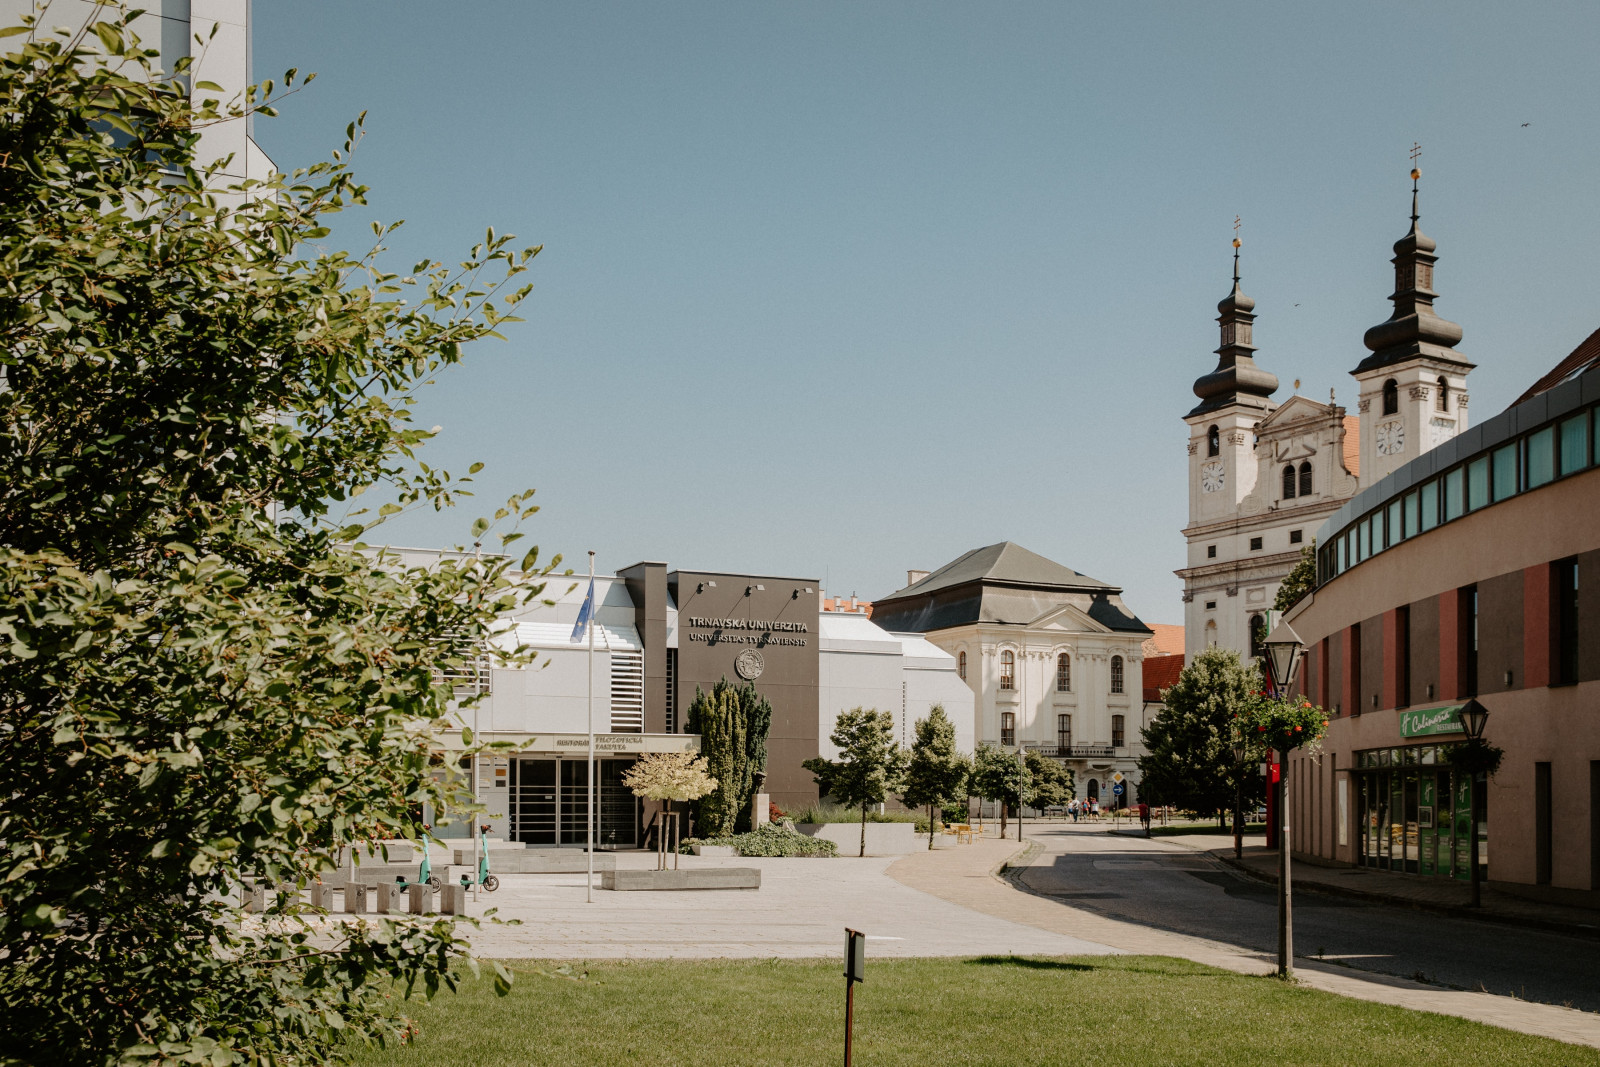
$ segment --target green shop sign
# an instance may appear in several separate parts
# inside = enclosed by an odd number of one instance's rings
[[[1465,705],[1452,705],[1430,709],[1400,711],[1400,736],[1406,738],[1464,732],[1464,726],[1460,718],[1460,710]]]

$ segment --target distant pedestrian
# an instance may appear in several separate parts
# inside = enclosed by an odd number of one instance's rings
[[[1148,838],[1150,836],[1151,822],[1151,813],[1149,805],[1145,802],[1141,801],[1138,805],[1138,812],[1140,823]]]

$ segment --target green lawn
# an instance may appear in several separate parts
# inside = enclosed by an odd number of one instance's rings
[[[1164,957],[1113,957],[872,960],[856,996],[855,1062],[863,1067],[962,1065],[1150,1064],[1307,1065],[1459,1063],[1600,1065],[1600,1050],[1575,1047],[1452,1018],[1362,1002]],[[831,1064],[841,1061],[844,984],[839,961],[607,961],[571,966],[585,981],[558,975],[559,964],[516,961],[512,995],[497,1000],[487,979],[415,1006],[421,1033],[413,1047],[365,1052],[356,1063],[400,1067],[582,1067],[625,1064],[649,1067]]]

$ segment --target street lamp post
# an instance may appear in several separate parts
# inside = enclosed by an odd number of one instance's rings
[[[1234,774],[1236,786],[1236,792],[1233,823],[1235,860],[1242,859],[1242,830],[1243,826],[1242,803],[1242,769],[1248,751],[1242,740],[1234,744],[1232,750],[1234,758]]]
[[[1278,924],[1279,930],[1278,975],[1287,978],[1293,975],[1291,867],[1289,756],[1293,738],[1281,739],[1279,790],[1277,807],[1280,814],[1279,847]],[[1275,691],[1280,699],[1286,697],[1295,680],[1304,646],[1293,629],[1286,623],[1281,623],[1264,641]]]
[[[1019,800],[1017,818],[1018,837],[1019,845],[1023,840],[1023,809],[1026,767],[1023,747],[1019,743],[1017,755],[1019,770]]]
[[[1470,844],[1470,907],[1477,908],[1481,906],[1481,878],[1479,862],[1478,809],[1477,800],[1477,770],[1474,766],[1469,772]],[[1481,740],[1489,710],[1475,699],[1471,699],[1461,709],[1460,716],[1467,736],[1474,741]]]

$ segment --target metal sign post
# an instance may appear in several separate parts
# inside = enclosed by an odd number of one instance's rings
[[[846,927],[845,966],[844,975],[847,987],[845,1021],[844,1067],[850,1067],[852,1061],[853,985],[864,980],[864,955],[866,934]]]

